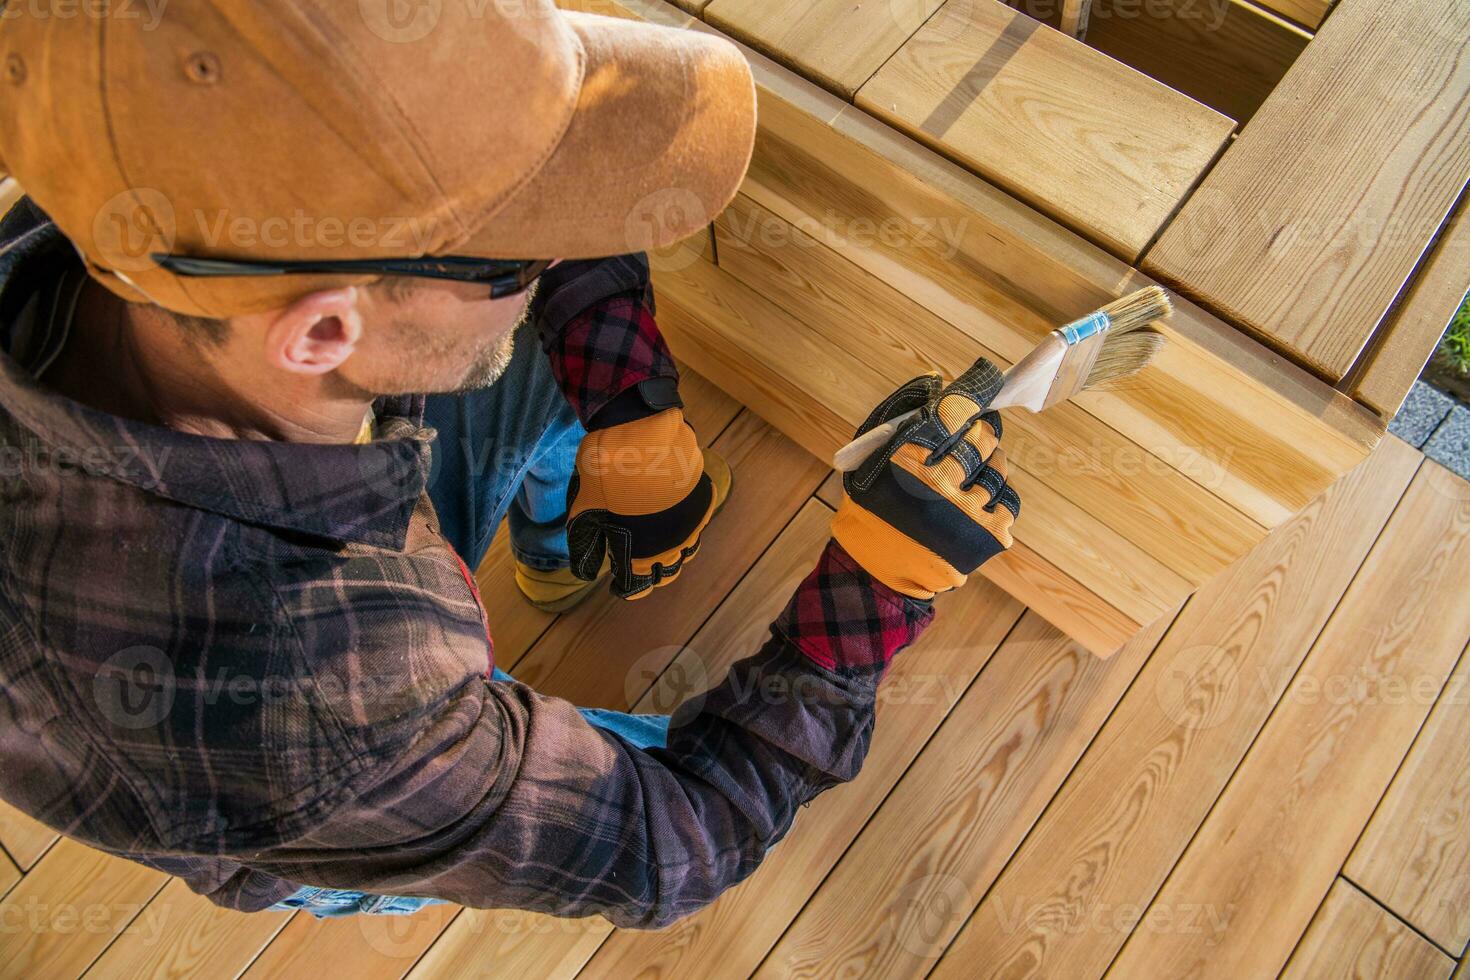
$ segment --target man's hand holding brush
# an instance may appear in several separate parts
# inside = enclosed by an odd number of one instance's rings
[[[903,595],[922,600],[964,584],[969,573],[1011,544],[1010,528],[1020,509],[1018,496],[1009,485],[1005,455],[999,444],[1002,428],[997,408],[1014,407],[1039,412],[1084,390],[1107,387],[1142,370],[1162,347],[1163,337],[1147,326],[1170,315],[1171,305],[1163,289],[1148,286],[1054,331],[1005,374],[983,357],[946,387],[937,373],[914,378],[884,400],[860,428],[856,438],[836,454],[834,464],[843,473],[846,496],[833,522],[833,538],[874,578]]]

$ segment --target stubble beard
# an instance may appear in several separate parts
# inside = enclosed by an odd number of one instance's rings
[[[526,302],[516,320],[507,331],[496,340],[494,344],[483,353],[470,368],[453,393],[461,394],[483,389],[490,386],[503,375],[510,365],[514,351],[515,335],[529,321],[538,283],[533,282],[527,291]]]

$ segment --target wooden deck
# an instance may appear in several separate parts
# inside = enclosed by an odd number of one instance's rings
[[[224,913],[158,874],[57,837],[10,810],[0,812],[0,975],[7,977],[695,977],[877,976],[1222,977],[1449,977],[1470,938],[1470,661],[1464,655],[1470,632],[1470,486],[1391,438],[1360,467],[1109,660],[1099,661],[984,580],[942,600],[937,625],[898,661],[885,686],[873,748],[860,779],[820,797],[755,875],[703,913],[660,933],[616,931],[603,922],[441,906],[408,919],[368,918],[321,923],[304,915]],[[736,491],[681,584],[635,606],[602,595],[562,618],[534,613],[513,594],[503,536],[480,572],[502,666],[545,691],[591,705],[662,711],[751,651],[822,545],[838,488],[824,465],[692,373],[683,386],[695,427],[732,462]]]

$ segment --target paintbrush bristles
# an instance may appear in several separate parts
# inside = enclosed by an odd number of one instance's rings
[[[1172,312],[1172,305],[1165,290],[1157,286],[1150,286],[1123,297],[1102,308],[1100,312],[1106,314],[1110,320],[1109,334],[1114,336],[1131,332],[1161,319],[1167,318]]]
[[[1083,390],[1093,390],[1104,389],[1142,370],[1154,358],[1164,345],[1165,337],[1156,331],[1129,328],[1133,331],[1117,337],[1110,332],[1083,384]]]

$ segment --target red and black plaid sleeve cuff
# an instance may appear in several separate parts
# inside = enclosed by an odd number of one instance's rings
[[[881,678],[896,653],[914,641],[933,619],[933,605],[901,595],[873,578],[834,540],[829,541],[814,570],[803,581],[772,628],[796,646],[810,661],[841,676]]]
[[[585,426],[617,396],[649,380],[667,379],[667,392],[676,391],[678,376],[670,350],[657,329],[649,264],[642,252],[602,259],[560,262],[541,275],[532,310],[541,344],[548,356],[555,379]]]
[[[567,322],[548,348],[553,374],[584,426],[617,395],[642,382],[657,378],[677,379],[678,375],[670,350],[658,330],[652,310],[641,292],[626,292],[599,301]]]

